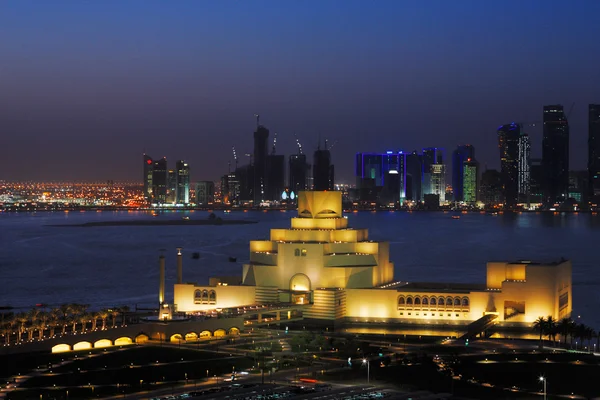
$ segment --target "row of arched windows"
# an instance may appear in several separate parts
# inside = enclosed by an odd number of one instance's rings
[[[398,299],[398,306],[440,306],[450,307],[454,306],[459,307],[469,307],[469,297],[445,297],[407,296],[401,295]]]
[[[194,294],[194,303],[197,304],[216,304],[216,293],[213,289],[209,291],[205,289],[203,290],[196,290]]]

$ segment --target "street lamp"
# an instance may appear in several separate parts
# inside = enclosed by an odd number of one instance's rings
[[[540,375],[539,379],[542,383],[543,381],[543,399],[546,400],[547,396],[547,389],[546,384],[547,386],[547,381],[545,377],[541,376]]]
[[[367,379],[367,383],[370,383],[370,361],[365,358],[362,362],[363,362],[363,366],[365,363],[367,366],[367,372],[368,370]]]

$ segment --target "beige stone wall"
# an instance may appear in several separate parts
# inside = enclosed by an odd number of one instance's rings
[[[224,308],[235,307],[243,305],[250,305],[255,304],[255,292],[256,288],[252,286],[197,286],[193,284],[174,284],[174,303],[177,307],[177,311],[184,312],[190,312],[208,310],[219,308]],[[216,300],[215,304],[197,304],[195,300],[195,294],[196,290],[200,290],[215,291],[216,295]]]

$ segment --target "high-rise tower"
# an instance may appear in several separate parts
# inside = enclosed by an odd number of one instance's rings
[[[268,144],[269,130],[258,123],[258,116],[257,119],[257,128],[254,134],[254,145],[253,160],[254,164],[253,171],[253,193],[254,205],[258,204],[265,199],[266,191],[268,183],[267,184],[268,154]]]
[[[307,190],[307,174],[309,171],[309,165],[306,160],[306,155],[301,153],[297,154],[293,154],[289,156],[289,189],[295,193],[295,197],[301,191]]]
[[[543,107],[543,129],[542,152],[542,162],[545,176],[544,179],[544,203],[551,205],[566,200],[568,194],[569,180],[569,125],[562,105],[547,105]]]
[[[521,132],[518,143],[518,193],[519,201],[525,201],[529,202],[530,186],[531,148],[529,137],[527,134]]]
[[[464,163],[469,159],[475,160],[475,148],[471,145],[460,145],[453,151],[452,164],[452,184],[454,201],[465,201],[463,192],[464,184],[464,170],[463,172]]]
[[[464,161],[462,171],[463,169],[463,176],[462,180],[463,186],[463,201],[467,203],[475,203],[478,198],[478,163],[473,159],[469,158]]]
[[[314,153],[313,176],[314,191],[334,190],[334,167],[331,162],[331,155],[329,149],[321,150],[319,147]]]
[[[152,184],[152,191],[153,203],[161,204],[165,204],[167,199],[168,173],[167,164],[167,160],[165,156],[161,159],[153,161]]]
[[[519,184],[518,185],[519,171],[519,142],[521,135],[521,128],[519,124],[512,123],[499,127],[497,132],[498,138],[498,146],[500,154],[501,168],[501,179],[503,200],[506,207],[512,208],[516,206],[518,202]]]
[[[152,199],[153,179],[152,181],[153,173],[153,160],[149,155],[145,154],[143,156],[143,189],[144,197],[147,201],[151,201]]]
[[[178,204],[188,204],[190,201],[189,197],[190,189],[190,169],[188,163],[182,160],[176,161],[176,191],[175,202]]]
[[[589,104],[588,127],[588,187],[590,199],[594,200],[600,198],[600,104]]]

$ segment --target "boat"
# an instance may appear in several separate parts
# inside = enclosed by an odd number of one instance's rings
[[[193,253],[192,254],[192,259],[198,259],[200,258],[200,254],[199,252],[195,252]]]
[[[185,220],[189,220],[190,219],[189,216],[183,216],[182,219]]]
[[[235,257],[229,257],[229,262],[236,262],[237,260],[237,258]]]
[[[452,217],[450,218],[455,219],[460,219],[460,215],[452,215]]]

